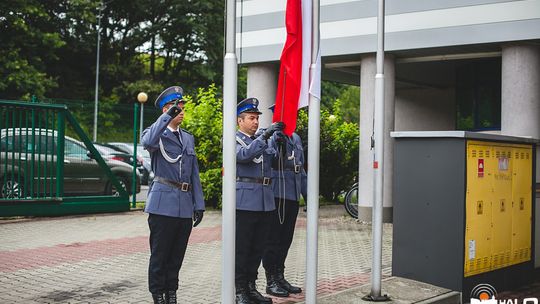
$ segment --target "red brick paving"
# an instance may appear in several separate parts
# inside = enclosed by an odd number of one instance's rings
[[[31,269],[39,267],[53,266],[65,263],[74,263],[82,261],[95,260],[102,258],[133,254],[141,252],[149,252],[148,236],[138,236],[125,238],[63,244],[47,247],[40,247],[28,249],[23,249],[11,251],[0,251],[0,272],[13,272],[24,269]],[[204,228],[197,228],[193,230],[189,240],[189,244],[206,243],[221,240],[221,226]]]
[[[360,273],[362,274],[358,274],[346,276],[339,276],[333,279],[319,279],[317,283],[317,295],[318,297],[336,293],[343,290],[351,288],[355,286],[359,286],[368,283],[370,277],[369,274]],[[305,300],[305,295],[304,291],[300,294],[294,294],[286,298],[272,297],[273,303],[280,304],[292,303],[301,302]]]

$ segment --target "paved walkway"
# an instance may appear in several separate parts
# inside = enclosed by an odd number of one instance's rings
[[[48,218],[37,218],[26,220],[0,221],[0,303],[150,303],[150,298],[147,289],[147,271],[149,254],[147,216],[139,210],[125,213]],[[369,282],[371,246],[371,226],[360,223],[346,216],[341,205],[321,209],[319,225],[319,254],[318,295],[323,296],[339,292]],[[220,303],[221,279],[221,216],[220,212],[207,211],[201,225],[193,230],[183,267],[180,273],[179,303]],[[305,212],[300,212],[295,238],[287,261],[286,276],[294,284],[302,285],[305,278],[305,257],[306,225]],[[388,278],[391,268],[391,225],[384,225],[383,276]],[[295,303],[304,301],[304,293],[284,299],[274,298],[274,303]],[[258,284],[259,290],[264,291],[264,270],[260,268]]]

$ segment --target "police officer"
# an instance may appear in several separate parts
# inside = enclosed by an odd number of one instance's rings
[[[237,116],[238,130],[236,134],[236,149],[237,171],[236,194],[236,226],[235,273],[236,303],[242,304],[259,303],[272,303],[272,299],[262,296],[256,289],[255,282],[257,278],[257,271],[261,262],[262,256],[269,232],[273,211],[275,207],[271,176],[271,164],[276,151],[268,145],[268,140],[275,131],[283,130],[284,123],[275,123],[257,137],[254,136],[259,126],[259,117],[261,113],[258,109],[258,100],[254,98],[248,98],[241,101],[237,106]]]
[[[177,303],[176,296],[179,272],[183,261],[191,230],[201,222],[205,208],[197,160],[194,148],[194,136],[179,127],[183,119],[183,89],[176,85],[163,91],[155,101],[155,105],[163,114],[149,127],[143,131],[141,141],[143,145],[151,154],[151,164],[155,177],[150,187],[146,204],[145,212],[149,213],[148,222],[150,233],[150,248],[151,252],[148,275],[149,287],[154,303]]]
[[[275,133],[270,140],[270,146],[275,148],[278,152],[278,156],[277,160],[273,162],[272,183],[275,199],[275,205],[276,209],[272,215],[271,231],[263,257],[263,266],[265,269],[267,281],[266,293],[276,296],[283,297],[287,297],[291,293],[301,293],[301,288],[291,285],[284,277],[285,261],[292,241],[299,208],[300,194],[307,198],[307,175],[304,168],[304,153],[302,143],[299,135],[293,132],[292,136],[278,136]],[[269,108],[274,111],[274,104]]]

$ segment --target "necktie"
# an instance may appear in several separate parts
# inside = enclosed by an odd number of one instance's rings
[[[182,145],[182,143],[179,132],[177,131],[173,131],[173,133],[179,142],[180,144],[181,147]]]
[[[250,136],[251,139],[254,140],[257,138],[254,136]]]

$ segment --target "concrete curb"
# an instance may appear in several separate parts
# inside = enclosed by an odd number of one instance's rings
[[[415,303],[418,304],[461,304],[461,293],[456,291],[453,291],[428,299],[417,302]]]

